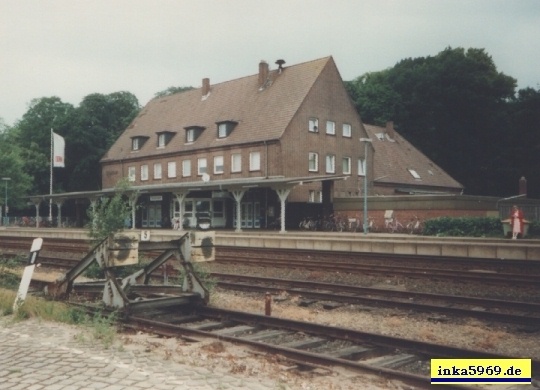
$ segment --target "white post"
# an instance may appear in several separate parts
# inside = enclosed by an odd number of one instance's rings
[[[368,228],[367,215],[367,189],[368,177],[367,179],[368,173],[368,163],[367,157],[368,143],[370,143],[373,141],[369,138],[360,138],[360,142],[364,142],[365,149],[364,150],[365,167],[364,178],[364,204],[363,227],[363,231],[365,236],[367,233]]]
[[[232,190],[231,192],[236,202],[237,211],[236,216],[237,225],[235,231],[236,232],[240,232],[242,231],[241,226],[241,201],[246,191],[244,190]]]
[[[53,191],[53,167],[54,163],[53,160],[54,156],[53,149],[54,145],[53,134],[53,130],[51,127],[51,131],[50,133],[51,137],[50,152],[51,157],[50,160],[50,195],[52,195]],[[52,221],[52,196],[49,200],[49,221]]]
[[[19,308],[25,301],[34,270],[36,266],[35,262],[40,251],[42,246],[43,241],[42,237],[34,239],[31,247],[29,256],[28,260],[28,264],[24,269],[19,288],[15,301],[13,305],[13,311],[17,312]]]
[[[290,194],[291,188],[282,188],[280,189],[275,189],[276,192],[280,200],[281,204],[281,226],[280,233],[286,233],[285,226],[286,214],[286,204],[285,202],[289,194]]]

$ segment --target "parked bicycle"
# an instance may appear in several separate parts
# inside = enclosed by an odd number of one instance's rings
[[[399,233],[403,231],[405,229],[403,225],[396,217],[391,217],[393,218],[389,218],[385,219],[385,226],[386,230],[390,233]]]
[[[406,229],[409,234],[421,234],[423,230],[423,225],[422,221],[417,217],[419,216],[414,216],[414,218],[407,224]]]
[[[299,228],[303,230],[313,231],[317,230],[317,225],[318,223],[316,219],[311,217],[305,217],[299,224]]]

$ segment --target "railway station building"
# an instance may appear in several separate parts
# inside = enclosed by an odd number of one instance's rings
[[[242,229],[273,228],[282,231],[297,228],[304,216],[321,217],[336,213],[359,220],[363,218],[362,202],[366,193],[369,206],[368,215],[384,222],[383,217],[390,210],[400,210],[404,219],[415,214],[424,219],[443,215],[460,216],[476,216],[497,215],[500,204],[496,198],[463,196],[464,187],[401,136],[390,121],[383,127],[364,124],[348,94],[333,58],[327,57],[289,66],[282,59],[271,65],[263,60],[254,66],[254,74],[228,81],[212,84],[209,78],[204,78],[199,88],[153,99],[142,110],[101,159],[102,187],[100,191],[32,196],[38,220],[40,204],[52,202],[56,207],[59,220],[64,202],[76,201],[79,216],[85,213],[80,210],[114,194],[118,181],[129,180],[128,198],[132,209],[132,218],[126,225],[135,228],[193,228],[202,223],[213,228]]]
[[[367,153],[367,164],[364,145],[358,140],[369,137],[348,94],[332,56],[287,67],[282,59],[271,69],[267,62],[261,61],[255,74],[230,81],[213,84],[205,77],[200,88],[154,99],[147,104],[101,160],[103,191],[111,191],[121,178],[128,178],[135,197],[131,201],[136,205],[135,226],[142,228],[167,227],[179,223],[186,227],[194,227],[202,220],[216,228],[258,228],[296,226],[300,216],[330,213],[335,195],[359,198],[361,184],[368,167],[372,167],[373,153]]]

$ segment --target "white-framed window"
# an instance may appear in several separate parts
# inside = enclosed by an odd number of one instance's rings
[[[174,178],[177,176],[176,169],[176,162],[172,161],[174,162],[168,162],[167,165],[167,177],[170,178]]]
[[[235,153],[231,155],[231,172],[241,172],[241,167],[242,161],[241,154],[239,153]]]
[[[309,118],[309,131],[312,132],[317,132],[319,131],[318,126],[318,119],[316,118]]]
[[[205,158],[199,158],[198,161],[198,175],[203,175],[201,174],[207,173],[207,159]]]
[[[227,124],[225,123],[220,123],[218,126],[218,138],[226,138],[227,136]]]
[[[316,190],[309,190],[309,197],[308,202],[315,203],[322,203],[322,191]]]
[[[351,174],[351,157],[343,157],[342,162],[342,173],[345,174]]]
[[[421,180],[421,178],[419,174],[413,169],[408,169],[408,170],[413,177],[417,180]]]
[[[157,143],[158,148],[164,148],[166,144],[166,135],[165,133],[161,133],[159,134],[158,135],[158,145]]]
[[[250,155],[250,171],[258,171],[261,169],[260,158],[261,157],[260,152],[251,152]]]
[[[350,124],[346,123],[344,123],[342,127],[342,136],[345,137],[352,137],[352,128]]]
[[[311,172],[318,172],[318,153],[314,152],[309,152],[308,157],[308,170]]]
[[[191,176],[191,160],[183,160],[182,163],[182,175],[183,177],[187,177]]]
[[[366,174],[366,160],[361,158],[359,159],[358,160],[358,175],[361,176],[365,176]]]
[[[220,174],[224,173],[224,160],[223,156],[215,156],[214,159],[214,173],[216,174]]]
[[[136,167],[132,166],[128,167],[128,181],[131,182],[135,182],[136,180]]]
[[[326,134],[335,135],[335,122],[333,121],[327,121],[326,124]]]
[[[138,137],[134,137],[136,138],[132,138],[132,150],[135,151],[139,150],[141,146],[141,139]]]
[[[335,155],[327,155],[326,158],[326,173],[335,173]]]
[[[161,179],[162,177],[162,167],[161,163],[155,163],[154,166],[154,179]]]
[[[187,143],[191,143],[195,141],[195,129],[191,128],[186,130],[186,141]]]
[[[145,165],[141,165],[141,181],[145,181],[148,180],[148,166],[146,163]]]

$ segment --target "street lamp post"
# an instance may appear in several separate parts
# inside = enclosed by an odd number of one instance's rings
[[[6,227],[8,223],[8,200],[7,183],[12,179],[9,177],[3,177],[2,179],[5,183],[5,223]]]
[[[368,171],[367,159],[368,143],[372,143],[372,139],[368,138],[360,138],[360,142],[363,142],[365,147],[364,154],[365,163],[364,166],[364,201],[363,208],[364,206],[363,221],[363,230],[365,236],[367,233],[368,228],[367,215],[367,189],[368,177],[367,179]]]

